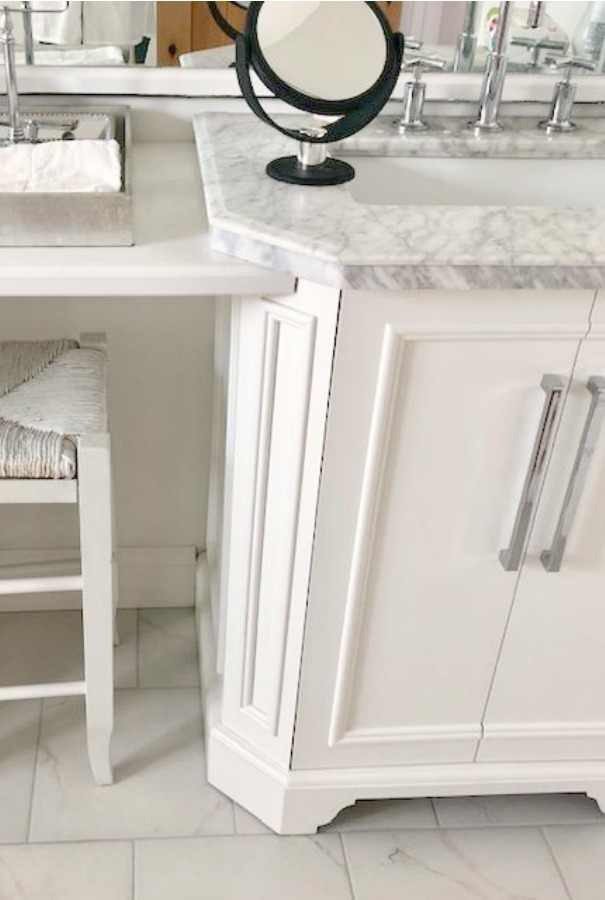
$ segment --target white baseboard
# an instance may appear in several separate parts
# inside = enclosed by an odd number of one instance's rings
[[[118,549],[119,607],[124,608],[175,607],[193,607],[195,592],[196,548],[186,546],[153,548],[123,547]],[[56,574],[61,560],[61,573],[70,574],[79,571],[78,550],[70,549],[0,551],[0,578],[2,566],[26,566],[32,562],[49,563],[49,573]],[[0,597],[0,612],[79,609],[81,605],[81,596],[76,593],[57,593]],[[39,574],[48,574],[44,568]]]

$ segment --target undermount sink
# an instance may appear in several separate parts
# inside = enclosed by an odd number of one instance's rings
[[[0,247],[65,246],[129,246],[134,243],[131,181],[130,177],[131,153],[130,121],[128,108],[122,107],[105,110],[68,107],[64,109],[22,110],[23,121],[35,120],[39,127],[32,132],[35,142],[60,141],[116,141],[119,146],[121,177],[121,189],[109,192],[24,192],[0,191]],[[6,115],[0,108],[0,143],[7,138]]]
[[[374,205],[536,206],[579,209],[605,206],[605,181],[603,177],[604,160],[575,158],[553,159],[450,157],[360,157],[346,157],[355,169],[356,176],[347,186],[353,197],[359,203]]]

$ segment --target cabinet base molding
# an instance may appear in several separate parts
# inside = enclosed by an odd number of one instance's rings
[[[289,769],[275,763],[221,721],[222,689],[221,678],[216,672],[214,631],[209,596],[206,565],[203,555],[198,558],[197,585],[197,616],[206,748],[207,775],[209,782],[262,821],[278,834],[310,834],[329,822],[344,808],[362,799],[393,799],[400,798],[542,793],[585,793],[594,799],[605,814],[605,762],[478,762],[468,763],[298,770]]]
[[[279,834],[310,834],[334,819],[341,810],[361,799],[391,799],[402,798],[544,793],[584,793],[593,798],[605,814],[605,764],[581,763],[468,764],[325,770],[286,770],[260,757],[255,751],[219,725],[209,726],[206,720],[208,781]]]

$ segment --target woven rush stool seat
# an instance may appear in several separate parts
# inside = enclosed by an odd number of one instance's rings
[[[113,725],[113,650],[117,596],[115,569],[115,536],[106,391],[106,352],[104,335],[82,335],[79,344],[74,340],[0,342],[0,504],[70,503],[77,505],[80,537],[81,574],[54,575],[40,574],[49,564],[41,562],[18,566],[0,566],[0,596],[62,591],[81,591],[85,672],[83,681],[0,687],[0,701],[85,694],[89,760],[94,778],[100,785],[113,783],[110,748]]]

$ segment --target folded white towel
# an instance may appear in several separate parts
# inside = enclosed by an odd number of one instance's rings
[[[17,193],[29,192],[44,193],[61,193],[120,192],[122,183],[120,147],[117,141],[85,140],[52,141],[35,144],[22,143],[0,148],[0,192]]]
[[[97,2],[93,0],[71,0],[66,10],[64,0],[33,0],[33,31],[35,40],[53,44],[107,44],[129,46],[137,45],[143,36],[151,37],[154,33],[154,19],[155,3],[138,1],[133,3],[127,3],[120,0]],[[48,14],[35,12],[36,8],[54,9],[57,11]]]
[[[124,52],[121,47],[115,46],[91,47],[51,47],[35,45],[34,50],[35,64],[41,66],[67,66],[74,65],[97,66],[125,65]],[[16,53],[16,65],[24,65],[26,61],[24,52],[19,49]],[[0,47],[0,61],[3,61],[2,47]]]

